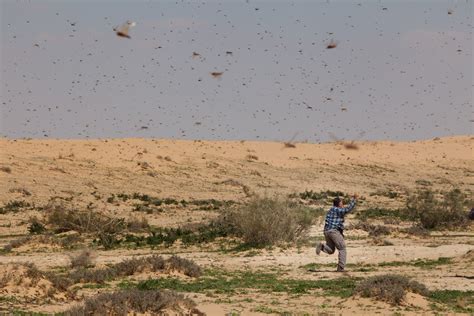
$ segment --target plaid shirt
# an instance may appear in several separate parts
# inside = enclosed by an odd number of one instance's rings
[[[325,223],[324,231],[326,231],[334,229],[344,230],[344,218],[345,214],[349,212],[354,208],[356,204],[356,200],[352,199],[348,207],[342,208],[337,207],[333,206],[328,212],[326,216]]]

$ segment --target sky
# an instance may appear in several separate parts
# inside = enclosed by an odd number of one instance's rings
[[[473,133],[473,117],[472,0],[366,1],[253,1],[32,1],[1,0],[1,106],[0,135],[9,138],[115,138],[132,137],[221,140],[257,140],[321,142],[339,139],[354,140],[412,140]],[[116,36],[113,28],[131,20],[137,24],[129,32],[130,38]],[[220,77],[211,76],[211,72],[223,72]],[[336,47],[328,49],[329,43],[335,43]]]

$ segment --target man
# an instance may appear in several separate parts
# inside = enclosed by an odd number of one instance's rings
[[[324,233],[326,244],[320,242],[316,247],[316,254],[319,255],[321,251],[322,251],[328,254],[333,254],[337,248],[338,252],[338,261],[337,272],[344,272],[346,260],[346,247],[343,234],[344,226],[344,216],[348,213],[355,207],[357,199],[357,195],[354,195],[348,207],[344,207],[342,199],[338,197],[333,200],[333,207],[328,212],[326,216],[324,229]]]

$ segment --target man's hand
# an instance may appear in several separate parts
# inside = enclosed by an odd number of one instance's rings
[[[353,199],[356,200],[358,199],[358,194],[356,193],[353,195]]]

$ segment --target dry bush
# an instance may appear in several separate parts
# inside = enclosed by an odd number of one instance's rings
[[[6,166],[1,166],[0,169],[0,171],[2,171],[6,173],[11,173],[12,171],[12,169],[10,167]]]
[[[127,228],[129,231],[136,232],[140,232],[149,230],[150,226],[146,218],[144,217],[143,217],[139,219],[135,218],[132,218],[127,221]]]
[[[71,266],[73,268],[87,268],[93,266],[93,259],[94,257],[92,251],[88,249],[84,249],[80,253],[73,255],[70,256]]]
[[[226,222],[231,226],[235,228],[237,235],[242,237],[247,244],[254,246],[261,246],[272,245],[281,242],[291,242],[296,240],[307,232],[312,223],[312,217],[308,209],[293,202],[287,199],[284,200],[276,198],[262,197],[255,196],[246,204],[224,215],[221,221]]]
[[[435,193],[435,192],[429,189],[423,189],[409,196],[406,206],[408,211],[412,218],[420,222],[423,227],[427,229],[444,229],[464,227],[467,226],[469,222],[468,217],[464,209],[471,201],[467,198],[466,194],[462,193],[459,189],[454,189],[448,192],[442,193],[442,198],[438,198]]]
[[[391,231],[388,227],[380,225],[375,225],[369,224],[365,222],[359,222],[358,224],[353,227],[356,229],[360,229],[365,231],[368,232],[369,236],[372,237],[377,237],[387,235],[389,235]]]
[[[6,252],[10,252],[12,249],[17,248],[27,243],[31,240],[31,236],[25,236],[11,241],[3,247],[3,250]]]
[[[188,276],[193,277],[198,277],[202,274],[202,270],[201,269],[197,264],[190,260],[178,257],[179,256],[172,256],[167,260],[165,266],[166,264],[167,269],[172,270],[178,271]]]
[[[82,211],[78,210],[68,209],[60,204],[49,204],[46,208],[45,222],[53,228],[57,232],[76,231],[80,233],[94,233],[115,234],[123,231],[125,227],[125,221],[121,218],[113,218],[93,210]]]
[[[424,296],[428,296],[429,292],[425,286],[417,281],[413,281],[404,276],[399,275],[385,274],[387,275],[382,275],[370,277],[360,282],[357,286],[355,292],[359,294],[363,297],[372,297],[389,303],[393,305],[399,305],[404,299],[407,291],[420,294]]]
[[[420,225],[413,225],[409,227],[401,230],[401,232],[411,235],[422,237],[425,237],[430,235],[429,230]]]
[[[24,196],[31,196],[31,192],[29,191],[25,188],[12,188],[8,191],[11,193],[19,193],[23,195]]]
[[[112,293],[103,293],[91,298],[89,298],[85,301],[83,306],[75,307],[65,312],[68,315],[74,316],[91,315],[126,315],[138,313],[157,314],[167,314],[169,313],[183,315],[205,315],[196,309],[196,304],[190,299],[185,298],[184,296],[173,291],[161,290],[157,290],[143,291],[135,289],[128,289]]]
[[[111,280],[116,278],[129,276],[146,271],[154,272],[168,270],[173,270],[181,272],[186,275],[194,277],[197,277],[201,275],[201,271],[200,267],[191,261],[174,256],[167,260],[165,260],[160,256],[155,255],[147,257],[128,259],[108,267],[97,269],[80,269],[70,272],[69,277],[73,283],[97,283],[101,284],[108,280]]]

